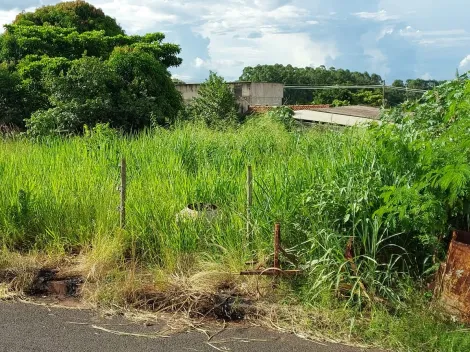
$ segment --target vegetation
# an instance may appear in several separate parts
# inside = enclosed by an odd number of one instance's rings
[[[178,296],[170,277],[194,294],[194,282],[200,283],[202,270],[218,276],[222,271],[225,285],[252,259],[271,265],[273,223],[281,222],[283,245],[301,261],[297,264],[284,257],[283,268],[302,267],[304,275],[291,281],[280,280],[275,291],[283,293],[277,313],[281,325],[290,319],[305,330],[333,328],[345,340],[373,343],[405,351],[469,351],[470,341],[461,325],[449,321],[438,309],[427,286],[444,257],[451,229],[470,229],[470,143],[467,137],[470,126],[470,81],[466,74],[427,93],[417,102],[413,98],[384,114],[382,124],[334,130],[323,126],[305,128],[292,121],[293,111],[284,106],[240,123],[234,96],[221,77],[212,73],[186,112],[182,110],[181,98],[167,69],[181,63],[178,46],[163,43],[164,35],[126,36],[114,21],[90,5],[80,1],[44,7],[31,14],[21,14],[0,38],[0,179],[0,270],[20,261],[19,267],[28,266],[26,258],[43,255],[49,258],[79,258],[96,302],[125,305],[148,300],[137,288],[151,292],[154,304],[187,302],[187,296]],[[380,84],[380,76],[321,67],[300,69],[278,65],[246,68],[242,80],[308,84]],[[356,91],[326,90],[318,93],[295,91],[286,97],[291,102],[333,103],[338,106],[354,103],[381,104],[378,90]],[[119,226],[118,204],[119,160],[125,155],[128,165],[127,223],[125,229]],[[218,206],[216,219],[185,219],[178,215],[188,204],[202,202]],[[254,167],[254,203],[247,218],[245,181],[247,165]],[[237,283],[247,294],[260,293],[260,282],[238,279]],[[19,136],[8,132],[4,125],[21,125],[24,119],[27,133]],[[433,86],[436,82],[414,81],[393,83],[398,87]],[[407,96],[396,94],[390,104],[399,104]],[[171,299],[159,299],[164,291]]]
[[[14,72],[10,72],[5,64],[0,64],[0,109],[1,113],[0,118],[0,125],[22,125],[22,120],[29,112],[26,107],[25,100],[26,93],[18,74]]]
[[[240,79],[242,81],[282,83],[286,85],[302,85],[321,86],[344,85],[382,85],[382,79],[378,74],[361,73],[332,67],[328,69],[324,66],[299,68],[288,65],[277,65],[259,65],[255,67],[245,67]],[[286,90],[284,100],[286,104],[331,104],[336,106],[349,105],[383,106],[383,95],[382,88],[378,89],[333,89],[311,90]],[[387,107],[396,106],[408,100],[416,100],[422,97],[422,93],[409,93],[405,91],[386,90],[385,104]],[[440,84],[445,83],[436,80],[408,79],[405,84],[402,80],[393,81],[392,87],[426,90],[432,89]]]
[[[203,83],[199,89],[197,97],[193,99],[189,108],[190,114],[193,118],[201,121],[210,127],[226,128],[238,121],[238,106],[234,94],[226,84],[223,78],[219,76],[215,73],[211,72],[208,79]]]
[[[399,327],[426,313],[429,294],[424,287],[444,257],[450,228],[468,229],[470,179],[468,129],[470,79],[463,75],[425,95],[420,103],[407,103],[385,115],[383,120],[395,123],[333,131],[325,128],[302,129],[291,122],[292,110],[279,108],[262,117],[254,117],[241,126],[213,129],[190,122],[167,129],[156,128],[132,137],[124,137],[107,125],[97,124],[95,128],[85,130],[85,136],[65,139],[52,136],[39,142],[26,139],[6,139],[0,146],[0,175],[4,184],[0,191],[0,241],[4,251],[36,252],[63,255],[79,252],[111,267],[125,268],[130,257],[147,270],[158,268],[168,274],[209,265],[227,271],[239,271],[254,254],[259,259],[270,258],[273,222],[281,222],[285,246],[298,255],[306,275],[303,280],[292,282],[292,298],[311,309],[327,308],[357,316],[361,339],[381,340],[387,347],[419,349],[424,342],[430,351],[447,351],[467,350],[469,342],[438,314],[429,315],[422,326],[406,332]],[[46,82],[63,86],[63,93],[81,77],[80,70],[107,77],[107,72],[122,72],[112,55],[105,65],[99,58],[82,58],[70,67],[67,75]],[[123,154],[128,159],[128,222],[125,232],[119,228],[116,207],[119,201],[116,189],[119,178],[118,161]],[[215,203],[220,209],[215,221],[179,221],[177,213],[192,202]],[[204,87],[204,101],[196,100],[195,106],[216,100],[231,114],[233,103],[220,78],[213,74]],[[251,210],[252,236],[248,239],[245,233],[245,169],[250,163],[255,169],[255,201]],[[87,86],[100,108],[84,104],[76,105],[89,111],[90,118],[107,112],[102,104],[111,98],[101,95],[109,81],[98,79],[90,87],[86,81],[78,86]],[[57,108],[89,94],[85,91],[73,98],[53,97]],[[429,331],[447,331],[441,338],[429,340]],[[138,66],[122,65],[135,68],[121,75],[133,75]],[[393,329],[386,337],[379,329]],[[217,116],[227,116],[207,106]],[[287,261],[282,264],[287,268],[294,264]],[[115,280],[105,275],[105,283]],[[369,326],[362,318],[369,315]]]
[[[42,26],[47,25],[64,28],[71,28],[76,30],[80,33],[98,30],[99,31],[104,31],[107,36],[114,36],[124,34],[124,32],[114,19],[104,14],[101,10],[96,8],[82,0],[78,0],[68,2],[60,3],[56,5],[42,7],[33,12],[24,12],[19,14],[14,21],[14,25],[37,26]]]
[[[172,81],[167,68],[181,64],[179,45],[164,43],[164,35],[160,33],[150,33],[143,36],[127,36],[111,17],[83,1],[73,1],[40,8],[33,13],[21,13],[12,25],[5,26],[6,32],[0,35],[0,61],[1,65],[0,84],[0,100],[5,107],[0,114],[0,124],[14,124],[21,127],[27,126],[32,136],[56,134],[74,134],[83,130],[83,124],[108,123],[112,126],[127,131],[132,131],[155,125],[164,125],[174,121],[181,106],[181,98]],[[17,88],[10,90],[10,85]]]
[[[3,186],[0,190],[0,239],[3,250],[61,255],[81,252],[107,268],[125,268],[129,258],[134,258],[142,268],[163,270],[167,273],[194,271],[202,267],[235,272],[241,269],[254,252],[259,260],[270,257],[272,242],[272,224],[281,221],[285,247],[297,254],[306,273],[305,279],[293,283],[296,300],[313,309],[325,308],[347,312],[358,319],[351,333],[363,339],[378,340],[388,346],[404,348],[403,339],[418,350],[421,343],[427,343],[430,351],[445,351],[444,340],[462,339],[458,333],[427,342],[428,334],[437,330],[399,330],[425,308],[416,308],[417,302],[425,302],[425,293],[411,281],[426,280],[434,264],[432,257],[446,247],[438,241],[448,225],[459,226],[467,214],[457,212],[462,198],[457,191],[458,202],[451,202],[451,193],[421,185],[426,167],[416,162],[399,128],[390,127],[336,131],[319,128],[287,131],[283,125],[269,117],[259,117],[249,121],[239,128],[220,131],[190,124],[168,129],[158,129],[132,137],[123,137],[101,124],[81,137],[66,139],[52,138],[39,143],[25,139],[8,140],[0,145],[0,170]],[[216,221],[178,221],[177,213],[192,202],[216,203],[220,212]],[[126,155],[128,163],[127,231],[120,230],[118,213],[119,193],[115,191],[119,181],[118,163],[121,155]],[[245,237],[245,170],[248,163],[254,166],[255,190],[251,219],[254,231],[250,242]],[[437,315],[428,317],[440,329],[454,329]],[[119,280],[111,269],[101,283]],[[352,244],[351,259],[344,256],[348,243]],[[371,315],[371,327],[360,316]],[[446,217],[448,207],[455,203],[450,212],[457,217]],[[102,296],[101,300],[115,299],[113,295]],[[419,338],[411,335],[418,332],[425,335]],[[282,264],[286,269],[292,265],[287,261]]]

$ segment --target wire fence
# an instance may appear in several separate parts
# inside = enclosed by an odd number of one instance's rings
[[[387,85],[328,85],[330,86],[324,85],[313,86],[303,85],[285,85],[283,89],[302,90],[319,90],[342,89],[388,89],[402,91],[421,93],[427,92],[428,90],[419,89],[403,87],[398,87]]]

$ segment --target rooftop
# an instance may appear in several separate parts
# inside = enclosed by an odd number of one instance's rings
[[[341,115],[359,117],[371,119],[380,119],[381,109],[376,107],[364,106],[357,105],[355,106],[329,107],[325,108],[313,108],[310,110]]]

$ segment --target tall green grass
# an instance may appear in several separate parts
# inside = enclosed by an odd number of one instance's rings
[[[6,141],[0,144],[0,238],[4,246],[21,250],[38,249],[59,249],[67,251],[92,245],[96,238],[113,234],[118,230],[119,180],[119,162],[121,157],[126,157],[128,166],[128,219],[127,232],[136,239],[140,257],[150,264],[169,265],[180,252],[204,252],[217,253],[223,250],[240,253],[250,246],[245,241],[245,174],[247,165],[253,165],[255,183],[253,214],[255,233],[253,246],[261,250],[270,242],[273,223],[279,220],[284,226],[284,239],[290,245],[300,244],[309,237],[296,229],[296,221],[310,221],[316,214],[302,214],[305,193],[315,187],[332,182],[342,167],[356,158],[354,145],[361,142],[357,135],[316,129],[303,133],[288,133],[279,125],[262,119],[247,124],[240,129],[221,132],[190,125],[168,130],[160,129],[129,138],[99,133],[83,138],[44,141],[40,143],[24,140]],[[211,224],[200,222],[187,225],[176,222],[176,214],[190,202],[209,202],[221,207],[221,220]]]
[[[413,183],[413,158],[397,158],[397,150],[389,150],[373,131],[361,128],[334,130],[320,126],[292,131],[267,117],[253,118],[237,129],[218,131],[192,124],[183,124],[170,129],[157,129],[126,137],[100,127],[82,137],[36,141],[24,139],[7,139],[0,143],[0,245],[11,251],[69,254],[84,251],[104,260],[111,258],[123,261],[132,257],[145,267],[177,271],[184,259],[191,258],[214,263],[233,271],[241,270],[247,260],[264,258],[272,254],[272,232],[275,221],[282,223],[282,244],[297,255],[306,274],[299,282],[293,282],[298,296],[306,306],[336,309],[346,306],[364,319],[357,323],[351,320],[351,333],[373,342],[379,340],[388,346],[416,350],[427,343],[430,351],[444,350],[442,345],[452,340],[450,351],[456,351],[454,335],[468,345],[462,334],[433,315],[423,322],[423,328],[408,330],[403,326],[419,315],[426,316],[422,307],[412,314],[406,304],[414,298],[422,272],[419,261],[435,253],[425,248],[419,252],[416,241],[394,217],[381,215],[385,192],[396,184]],[[216,204],[220,211],[216,221],[177,221],[177,215],[188,203],[205,202]],[[125,231],[119,229],[119,164],[121,157],[126,157],[128,169],[127,225]],[[253,165],[254,181],[254,203],[251,210],[252,234],[246,235],[246,167]],[[429,334],[443,332],[444,337],[428,342]],[[344,254],[349,242],[353,258],[348,260]],[[283,261],[284,268],[294,266],[289,261]],[[388,329],[394,332],[389,335],[383,332]]]
[[[399,234],[389,232],[387,223],[373,214],[380,206],[382,188],[394,183],[396,166],[381,161],[376,141],[364,129],[335,130],[319,127],[291,132],[271,119],[264,117],[251,120],[238,129],[215,131],[192,124],[178,126],[170,130],[158,129],[125,138],[100,127],[80,138],[45,140],[37,143],[23,139],[6,141],[0,144],[0,240],[4,248],[23,251],[29,250],[74,253],[83,250],[105,247],[109,239],[118,249],[117,256],[128,257],[131,251],[142,264],[174,270],[181,258],[190,255],[220,263],[234,270],[241,269],[246,260],[265,257],[272,252],[272,229],[275,222],[281,222],[283,244],[298,253],[312,283],[307,295],[313,300],[322,291],[338,290],[345,283],[351,288],[350,301],[369,299],[372,294],[395,300],[401,299],[395,292],[398,276],[407,271],[403,257],[407,253]],[[216,221],[177,221],[177,215],[188,203],[205,202],[216,204],[220,211]],[[128,166],[127,226],[124,234],[119,228],[119,163],[121,157],[126,157]],[[251,212],[253,235],[246,237],[246,167],[252,164],[254,172],[254,202]],[[350,238],[354,243],[355,269],[343,256]]]

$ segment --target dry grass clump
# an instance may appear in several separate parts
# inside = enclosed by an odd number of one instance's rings
[[[0,301],[5,300],[9,300],[15,297],[16,297],[16,293],[10,289],[9,285],[5,283],[0,283]]]
[[[41,269],[48,268],[52,269],[61,267],[62,268],[70,268],[73,264],[74,258],[66,258],[61,256],[49,255],[35,253],[25,254],[15,253],[4,250],[0,251],[0,283],[11,292],[15,292],[15,294],[23,294],[30,287],[38,273]]]
[[[134,262],[126,262],[110,249],[106,260],[100,261],[92,250],[70,259],[10,254],[2,256],[0,275],[0,300],[24,297],[24,293],[34,281],[38,272],[45,267],[57,269],[60,277],[80,275],[84,280],[79,297],[85,306],[99,308],[103,312],[110,314],[122,313],[132,320],[154,325],[163,313],[167,326],[164,334],[169,334],[188,330],[209,331],[214,328],[212,323],[223,321],[249,321],[254,324],[289,333],[293,333],[300,337],[315,340],[335,342],[346,342],[352,344],[356,342],[351,336],[351,319],[339,311],[307,309],[296,301],[289,284],[281,279],[269,277],[242,277],[235,273],[224,271],[221,265],[199,262],[193,258],[185,258],[178,266],[179,270],[170,273],[162,269],[146,268]]]
[[[240,320],[249,316],[257,316],[261,314],[258,307],[255,303],[256,297],[254,286],[245,279],[232,273],[219,270],[198,270],[199,264],[189,272],[178,271],[170,273],[160,269],[147,269],[131,264],[126,269],[114,270],[94,281],[90,280],[86,281],[82,290],[82,294],[85,300],[101,306],[148,310],[162,312],[182,313],[191,318],[215,318],[229,320]]]

